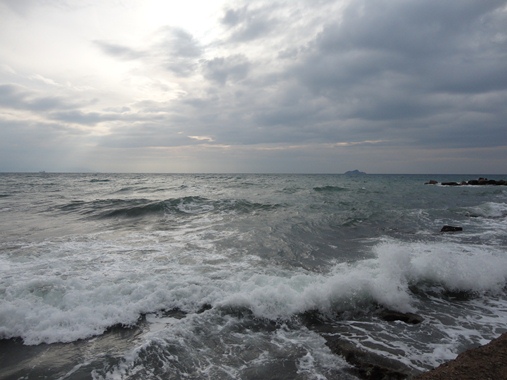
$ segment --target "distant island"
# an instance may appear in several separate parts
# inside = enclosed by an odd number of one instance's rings
[[[348,171],[343,174],[347,175],[366,175],[366,173],[358,170],[356,169],[357,170]]]

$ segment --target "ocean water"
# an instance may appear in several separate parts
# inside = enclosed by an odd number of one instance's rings
[[[325,340],[336,336],[356,347],[399,362],[416,374],[456,357],[459,352],[486,343],[507,330],[507,186],[470,186],[452,187],[424,185],[427,180],[454,181],[474,179],[479,176],[375,175],[246,175],[60,174],[34,174],[0,174],[0,379],[355,379],[349,363],[329,349]],[[382,321],[377,311],[382,308],[419,314],[425,320],[419,325]],[[444,224],[464,227],[461,233],[439,233]],[[307,323],[308,315],[318,316],[319,328]]]

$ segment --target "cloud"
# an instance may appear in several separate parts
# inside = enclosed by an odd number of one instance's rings
[[[68,123],[72,123],[84,125],[95,125],[102,122],[114,120],[118,120],[118,115],[113,113],[86,112],[84,112],[77,110],[70,110],[72,111],[58,112],[54,112],[49,115],[51,119]]]
[[[46,111],[55,109],[68,108],[70,105],[64,100],[62,98],[50,96],[40,96],[35,92],[26,90],[20,86],[9,84],[2,84],[0,87],[0,107],[26,110],[34,112]]]
[[[505,21],[506,14],[502,7],[506,1],[445,3],[437,1],[412,2],[398,1],[378,1],[370,2],[356,1],[350,3],[344,13],[342,23],[327,22],[317,36],[299,55],[299,60],[288,70],[299,85],[310,92],[313,99],[321,97],[333,104],[337,112],[315,114],[314,123],[327,115],[339,125],[354,125],[353,131],[362,133],[364,139],[375,139],[381,136],[401,136],[406,143],[435,143],[417,131],[433,126],[433,133],[444,143],[457,143],[463,139],[456,134],[473,128],[466,122],[458,127],[452,122],[473,103],[478,112],[474,121],[484,124],[488,118],[498,118],[500,109],[491,110],[470,98],[498,91],[497,97],[505,99],[507,86],[507,68],[504,64],[506,51],[493,37],[502,29],[500,21]],[[484,137],[480,143],[487,144]]]
[[[180,28],[166,27],[159,32],[161,36],[161,41],[155,47],[158,55],[162,57],[163,66],[168,70],[180,76],[188,76],[194,73],[198,67],[198,62],[203,52],[203,50],[198,41],[188,32]]]
[[[247,77],[251,65],[247,58],[243,55],[238,54],[226,57],[217,57],[210,60],[205,60],[203,64],[203,70],[205,78],[209,79],[222,85],[226,84],[228,82],[237,82]]]
[[[199,141],[203,141],[212,142],[215,140],[211,137],[207,136],[186,136],[188,137],[195,140]]]
[[[118,44],[111,43],[106,41],[93,41],[95,45],[99,47],[101,51],[108,55],[113,57],[124,60],[135,60],[141,58],[146,55],[146,52],[138,51],[129,47]]]
[[[159,66],[166,70],[183,77],[193,74],[198,69],[198,62],[203,52],[203,49],[198,41],[189,33],[181,28],[171,27],[168,26],[160,29],[152,35],[152,40],[144,47],[140,49],[100,40],[94,41],[94,44],[104,53],[114,58],[127,61],[141,60],[143,64],[151,66]]]
[[[261,37],[266,37],[270,32],[274,30],[278,22],[272,15],[273,6],[263,6],[255,8],[246,5],[243,7],[227,9],[221,21],[222,24],[228,28],[231,34],[230,41],[239,42],[246,42],[254,40]]]
[[[500,163],[502,147],[507,146],[505,130],[507,92],[507,0],[445,2],[434,0],[356,0],[340,2],[328,0],[295,0],[291,1],[239,0],[216,12],[216,25],[202,28],[168,25],[151,29],[148,34],[122,39],[120,32],[106,40],[94,35],[87,44],[95,47],[85,71],[68,78],[45,71],[37,65],[30,71],[12,61],[5,62],[0,73],[5,83],[0,85],[0,122],[26,120],[25,133],[35,126],[57,141],[84,146],[72,133],[83,132],[82,139],[100,151],[103,157],[114,156],[118,166],[129,157],[157,159],[152,164],[160,168],[164,151],[169,157],[182,157],[205,170],[221,171],[221,166],[239,171],[248,170],[312,171],[333,170],[332,161],[369,171],[406,171],[438,168],[437,159],[446,159],[446,154],[462,161],[466,151],[481,152]],[[67,84],[77,78],[90,78],[93,83],[83,92]]]
[[[0,4],[3,4],[18,14],[22,16],[25,16],[30,8],[35,4],[36,4],[36,0],[0,0]]]

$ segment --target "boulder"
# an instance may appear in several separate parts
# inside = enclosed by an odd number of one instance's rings
[[[425,183],[426,184],[434,185],[438,184],[438,181],[434,180],[431,180]]]
[[[378,312],[379,317],[385,321],[391,322],[394,321],[400,321],[409,324],[418,324],[424,321],[424,318],[419,315],[412,313],[404,313],[396,311],[386,309],[382,309],[382,310]]]
[[[445,225],[441,228],[440,232],[454,232],[463,231],[463,228],[461,227],[455,226]]]
[[[442,182],[442,185],[445,186],[459,186],[459,183],[457,182]]]
[[[332,352],[343,357],[349,363],[355,367],[349,371],[354,375],[361,379],[374,380],[380,379],[401,380],[408,379],[412,374],[412,370],[402,363],[382,356],[381,355],[358,348],[353,344],[336,336],[323,336],[326,340],[326,344]]]

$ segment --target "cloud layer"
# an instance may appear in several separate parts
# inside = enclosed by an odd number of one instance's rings
[[[0,13],[9,21],[0,28],[0,43],[9,37],[0,71],[0,122],[2,137],[0,144],[0,171],[43,170],[145,171],[282,172],[342,172],[356,167],[369,172],[413,172],[504,173],[507,160],[507,111],[507,2],[498,0],[447,2],[433,0],[317,1],[237,1],[224,4],[203,28],[165,24],[149,29],[103,33],[104,26],[90,29],[84,36],[70,23],[92,23],[99,5],[78,8],[31,2],[15,3],[4,0],[0,2]],[[33,27],[55,33],[54,40],[26,41],[27,35],[16,36],[16,26],[29,23],[36,16],[40,19]],[[41,53],[55,51],[55,40],[62,54],[36,62],[25,48],[21,57],[14,50],[15,44],[30,43]],[[49,25],[40,20],[42,14],[56,23]],[[132,9],[142,3],[130,2]],[[56,36],[67,31],[65,38]]]

